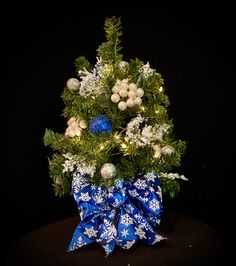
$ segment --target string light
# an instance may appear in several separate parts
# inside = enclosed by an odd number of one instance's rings
[[[162,92],[163,91],[163,87],[161,86],[160,85],[159,91]]]
[[[102,144],[100,144],[100,150],[103,150],[104,149],[104,145]]]
[[[121,147],[125,149],[126,147],[127,149],[127,146],[124,142],[123,144],[122,142]]]
[[[143,106],[140,107],[141,111],[145,112],[143,111],[145,111],[145,107]]]
[[[156,109],[155,112],[157,115],[159,112],[159,110]]]

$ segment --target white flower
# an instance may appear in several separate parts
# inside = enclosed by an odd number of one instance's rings
[[[99,231],[95,230],[94,230],[93,226],[89,228],[85,228],[85,230],[84,234],[86,234],[89,238],[93,237],[96,237],[97,236],[97,232]]]
[[[126,214],[121,216],[121,224],[123,224],[127,226],[131,224],[133,224],[133,218],[131,217],[126,213]]]
[[[85,201],[89,201],[91,198],[88,193],[89,192],[83,193],[81,191],[81,194],[79,198],[80,200]]]
[[[159,201],[155,200],[157,199],[152,199],[149,203],[150,210],[151,208],[154,212],[155,211],[160,208]]]

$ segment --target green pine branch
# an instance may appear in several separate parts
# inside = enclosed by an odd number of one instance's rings
[[[122,48],[120,45],[121,44],[120,37],[122,36],[121,27],[121,23],[120,18],[111,17],[106,19],[104,28],[107,41],[101,44],[97,50],[98,51],[98,55],[102,60],[103,63],[109,63],[113,64],[122,60],[122,56],[120,52]]]

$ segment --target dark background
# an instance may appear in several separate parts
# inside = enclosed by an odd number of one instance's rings
[[[162,74],[165,81],[165,91],[168,95],[171,103],[169,110],[170,116],[174,119],[176,136],[188,142],[188,147],[181,167],[177,171],[189,178],[189,182],[181,182],[181,193],[174,199],[164,198],[164,212],[175,212],[199,219],[208,224],[222,235],[227,247],[233,246],[233,232],[235,228],[234,211],[234,165],[235,155],[233,131],[235,105],[233,95],[235,87],[235,44],[233,40],[235,35],[234,18],[230,8],[208,8],[183,10],[156,8],[120,8],[120,10],[91,10],[81,7],[71,7],[60,11],[36,8],[7,9],[8,17],[4,22],[3,38],[1,42],[7,46],[2,52],[5,59],[4,68],[7,72],[4,78],[5,84],[1,89],[4,121],[1,128],[3,134],[2,143],[7,148],[3,155],[4,159],[7,158],[1,180],[3,197],[2,204],[4,210],[2,231],[5,237],[2,242],[6,247],[28,232],[51,222],[77,215],[77,207],[72,197],[67,197],[60,199],[55,197],[48,174],[47,156],[51,152],[43,146],[43,137],[45,128],[50,128],[57,132],[64,132],[65,122],[61,115],[63,105],[60,94],[68,78],[76,75],[73,63],[74,59],[80,55],[84,55],[94,64],[96,60],[96,49],[104,39],[103,27],[105,18],[113,15],[121,16],[124,34],[122,38],[124,60],[137,57],[145,62],[149,61],[152,67]]]

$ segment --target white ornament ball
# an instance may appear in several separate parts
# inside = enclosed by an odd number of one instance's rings
[[[131,89],[128,93],[128,97],[133,99],[134,98],[136,97],[136,91],[132,90]]]
[[[128,95],[128,92],[126,88],[122,88],[121,86],[121,89],[119,91],[119,95],[124,98],[125,97]]]
[[[118,94],[120,89],[121,88],[117,85],[115,85],[112,89],[112,91],[114,94]]]
[[[119,94],[112,94],[111,97],[111,101],[114,103],[118,103],[120,101],[120,97]]]
[[[135,83],[130,83],[129,86],[129,90],[133,90],[136,91],[137,89],[137,87]]]
[[[116,173],[116,169],[115,165],[114,165],[110,163],[107,163],[103,165],[101,169],[101,174],[104,179],[109,179],[115,177]]]
[[[140,106],[142,102],[142,99],[140,97],[136,97],[134,100],[135,104],[139,105]]]
[[[128,107],[133,107],[135,104],[134,99],[129,98],[129,100],[128,98],[126,102]]]
[[[138,88],[136,92],[136,96],[141,97],[144,95],[144,92],[142,88]]]
[[[67,88],[72,91],[75,91],[79,89],[80,83],[78,79],[74,78],[70,78],[67,82]]]
[[[85,129],[86,129],[88,125],[86,121],[85,120],[81,120],[79,123],[80,128]]]
[[[118,108],[119,110],[123,111],[127,109],[127,103],[123,101],[121,101],[120,103],[119,101]]]

